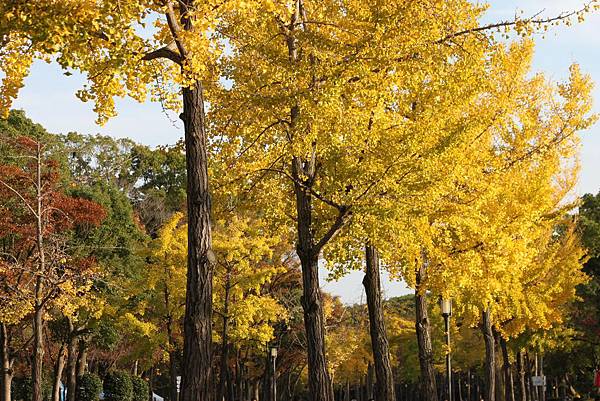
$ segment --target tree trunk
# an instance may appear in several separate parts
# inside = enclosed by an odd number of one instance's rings
[[[543,377],[544,375],[544,359],[542,354],[542,356],[538,356],[536,352],[536,360],[539,361],[539,367],[537,375]],[[539,400],[542,401],[546,401],[546,385],[542,385],[544,386],[538,386]]]
[[[433,353],[430,330],[430,322],[428,318],[427,301],[427,295],[425,289],[421,287],[425,276],[426,265],[424,261],[417,272],[416,277],[415,302],[416,302],[416,332],[418,344],[421,379],[421,401],[438,401],[436,377],[433,362]]]
[[[472,383],[471,373],[470,369],[468,370],[467,371],[467,385],[466,383],[467,396],[466,394],[467,401],[471,401],[472,399],[471,395],[472,393],[472,388],[474,385],[474,383]]]
[[[177,356],[175,351],[170,351],[169,354],[169,400],[176,401],[178,397],[177,384],[177,377],[176,360]]]
[[[188,241],[188,260],[186,302],[184,321],[184,341],[182,371],[181,401],[213,401],[212,334],[212,280],[214,257],[211,247],[210,202],[208,177],[207,144],[203,92],[202,83],[196,82],[194,88],[183,88],[183,100],[184,108],[182,119],[184,123],[187,173]]]
[[[512,371],[512,366],[509,358],[506,339],[499,335],[499,339],[503,358],[503,369],[505,396],[505,401],[515,401],[514,385]]]
[[[60,388],[61,380],[62,376],[65,365],[65,345],[61,344],[57,357],[54,368],[54,373],[52,395],[52,401],[61,401],[60,394],[61,386]]]
[[[501,356],[502,355],[500,347],[500,335],[498,331],[493,327],[492,329],[494,334],[495,348],[494,353],[495,351],[495,401],[509,401],[505,399],[505,387],[504,374]]]
[[[491,311],[489,306],[482,313],[482,331],[484,339],[486,351],[485,358],[485,386],[484,401],[495,401],[495,360],[494,337],[492,329],[491,316]]]
[[[79,337],[79,340],[77,342],[78,346],[78,350],[76,366],[76,378],[78,379],[82,377],[85,373],[87,368],[87,344],[85,338]]]
[[[231,273],[229,269],[226,274],[225,291],[223,305],[223,323],[221,337],[222,341],[221,346],[221,359],[219,377],[218,401],[224,401],[226,394],[226,386],[229,375],[228,363],[229,351],[228,337],[229,309],[229,299],[231,287]]]
[[[236,399],[240,401],[245,401],[243,400],[244,388],[243,389],[244,382],[244,363],[240,356],[241,354],[241,350],[237,348],[236,355]]]
[[[43,319],[44,309],[43,290],[44,284],[43,277],[46,268],[45,264],[44,233],[44,227],[42,197],[42,152],[41,145],[38,141],[37,145],[36,170],[36,243],[38,255],[37,277],[35,283],[34,306],[33,329],[34,344],[33,342],[32,379],[32,401],[42,401],[43,396],[42,392],[43,358],[44,354],[43,333]]]
[[[523,353],[520,349],[517,354],[517,368],[519,380],[519,387],[520,389],[519,394],[520,398],[519,401],[527,401],[528,399],[527,395],[526,378],[525,366],[524,361]]]
[[[333,401],[333,388],[327,367],[325,347],[325,330],[322,297],[320,289],[318,271],[318,259],[322,248],[337,232],[342,226],[348,210],[344,208],[338,208],[339,213],[334,223],[324,236],[319,240],[315,240],[313,223],[311,190],[316,180],[317,168],[316,154],[313,142],[313,150],[311,155],[306,158],[294,156],[291,161],[291,173],[294,183],[295,204],[297,215],[297,239],[296,250],[301,263],[303,286],[302,304],[307,342],[309,398],[312,401]],[[290,30],[285,36],[290,64],[295,65],[298,61],[298,54],[297,37],[294,32],[304,17],[302,12],[303,6],[303,0],[297,0],[291,19]],[[304,134],[296,131],[301,110],[297,104],[291,107],[290,114],[289,134],[292,136]]]
[[[370,364],[372,363],[368,363],[366,379],[366,383],[365,388],[366,386],[366,396],[367,400],[371,400],[375,397],[374,392],[374,385],[375,381],[374,374],[375,374],[373,365]],[[332,382],[334,381],[334,377],[332,377]]]
[[[34,313],[33,322],[34,339],[32,365],[32,401],[42,401],[43,399],[42,387],[43,373],[42,369],[43,365],[44,348],[43,345],[43,308],[39,304]]]
[[[151,367],[149,371],[148,376],[149,396],[149,401],[154,401],[153,393],[154,393],[153,389],[154,389],[153,385],[154,379],[154,367]]]
[[[318,258],[320,250],[315,244],[314,231],[312,225],[312,198],[306,187],[312,185],[308,182],[304,185],[300,184],[306,175],[309,181],[314,179],[315,161],[305,162],[295,156],[292,165],[292,174],[295,179],[294,188],[296,199],[298,237],[296,249],[301,262],[303,286],[303,293],[301,301],[304,313],[304,319],[307,342],[308,364],[308,376],[309,392],[311,401],[333,401],[333,388],[327,367],[325,347],[325,327],[322,297],[319,281],[318,268]],[[292,121],[296,121],[298,111],[294,108],[291,113]]]
[[[0,358],[2,362],[2,373],[0,377],[1,383],[0,401],[11,401],[11,387],[13,375],[12,366],[12,359],[10,354],[9,341],[9,336],[6,324],[0,322]]]
[[[318,257],[310,252],[303,252],[303,245],[298,244],[302,268],[303,286],[302,304],[304,312],[304,318],[307,341],[308,363],[308,377],[310,397],[311,401],[333,401],[333,395],[331,382],[327,368],[325,349],[324,316],[323,312],[322,295],[319,287],[318,268]],[[303,227],[303,234],[313,231],[309,229],[306,232]],[[299,219],[299,224],[305,225],[301,218]]]
[[[396,401],[395,389],[390,357],[389,346],[385,324],[381,289],[379,261],[377,250],[371,246],[366,245],[366,269],[363,284],[366,292],[369,315],[370,332],[376,379],[376,390],[375,399],[378,401]]]
[[[171,311],[170,291],[168,285],[164,285],[163,290],[163,295],[165,306],[167,313],[165,318],[166,322],[168,346],[169,362],[169,401],[178,401],[177,378],[177,366],[176,364],[177,360],[176,343],[173,330],[174,321]]]
[[[67,401],[76,401],[77,373],[77,360],[78,356],[77,343],[77,338],[74,334],[74,327],[72,322],[69,318],[69,337],[67,347],[66,388],[67,386]]]

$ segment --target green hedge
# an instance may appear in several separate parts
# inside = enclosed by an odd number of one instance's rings
[[[149,398],[149,388],[148,384],[145,380],[138,376],[132,376],[131,379],[133,386],[133,401],[147,401]]]
[[[77,401],[99,401],[102,390],[102,382],[99,376],[95,374],[91,373],[87,373],[79,378],[76,394]]]
[[[114,371],[107,374],[104,380],[104,399],[107,401],[133,401],[133,386],[131,377],[127,372],[119,371]]]

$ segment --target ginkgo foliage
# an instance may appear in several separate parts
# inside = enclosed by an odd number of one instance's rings
[[[221,321],[225,318],[231,326],[228,330],[229,341],[236,344],[249,343],[266,343],[271,340],[273,333],[272,324],[285,318],[285,312],[277,302],[262,290],[264,285],[269,283],[277,274],[286,271],[284,260],[278,260],[282,255],[276,253],[279,241],[269,237],[259,221],[234,217],[228,221],[220,220],[215,227],[214,247],[217,260],[217,267],[214,278],[215,282],[214,305],[216,311],[215,320],[216,327],[221,326]],[[152,241],[148,251],[150,263],[144,280],[155,295],[151,301],[152,313],[170,320],[172,325],[169,330],[178,330],[178,323],[183,316],[183,307],[185,296],[185,264],[187,252],[187,229],[183,214],[175,213],[159,231],[158,237]],[[214,341],[222,339],[222,331],[215,331]]]

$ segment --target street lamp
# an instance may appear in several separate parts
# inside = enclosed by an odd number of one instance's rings
[[[452,401],[452,387],[451,364],[450,339],[450,318],[452,314],[452,303],[451,299],[442,297],[440,299],[440,306],[442,315],[444,319],[445,330],[446,344],[447,348],[446,359],[446,368],[447,390],[448,396],[447,401]]]
[[[276,401],[277,399],[276,376],[276,361],[278,353],[278,349],[274,346],[270,348],[270,355],[272,364],[271,365],[272,370],[271,381],[271,401]]]

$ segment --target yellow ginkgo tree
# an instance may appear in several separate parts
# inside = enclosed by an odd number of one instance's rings
[[[423,223],[419,232],[428,258],[427,288],[437,294],[458,298],[463,317],[475,323],[481,320],[486,341],[487,359],[486,363],[487,397],[493,400],[494,386],[494,344],[493,327],[507,337],[518,334],[525,328],[549,328],[552,322],[560,321],[563,304],[574,297],[576,286],[586,279],[581,271],[583,251],[570,225],[565,223],[565,215],[573,206],[569,201],[577,177],[578,165],[579,132],[593,124],[595,116],[589,116],[591,83],[583,74],[573,65],[569,82],[560,85],[550,84],[541,74],[528,79],[524,73],[510,77],[513,98],[516,106],[496,127],[484,154],[486,162],[481,164],[478,180],[463,181],[451,200],[436,214]],[[531,49],[526,44],[518,54],[531,57]],[[519,63],[525,63],[523,71],[527,71],[529,62],[523,57]]]
[[[285,259],[287,249],[282,238],[272,235],[267,226],[259,220],[232,215],[227,219],[217,219],[214,231],[214,245],[216,260],[216,268],[213,278],[215,291],[213,297],[215,326],[222,328],[214,333],[213,341],[221,341],[220,383],[219,392],[221,398],[225,394],[227,381],[229,377],[229,352],[234,343],[237,348],[244,346],[259,350],[272,339],[274,334],[273,324],[285,320],[286,311],[265,289],[278,274],[286,272],[288,268]],[[130,314],[130,318],[140,327],[148,323],[153,325],[155,329],[147,330],[147,335],[166,332],[166,339],[162,334],[153,342],[163,347],[169,358],[172,393],[176,392],[177,362],[181,347],[180,340],[181,336],[180,323],[183,317],[185,297],[186,259],[188,242],[186,222],[182,213],[175,213],[160,230],[157,238],[153,240],[148,249],[149,262],[143,280],[148,285],[144,289],[147,300],[143,309],[135,316]]]

